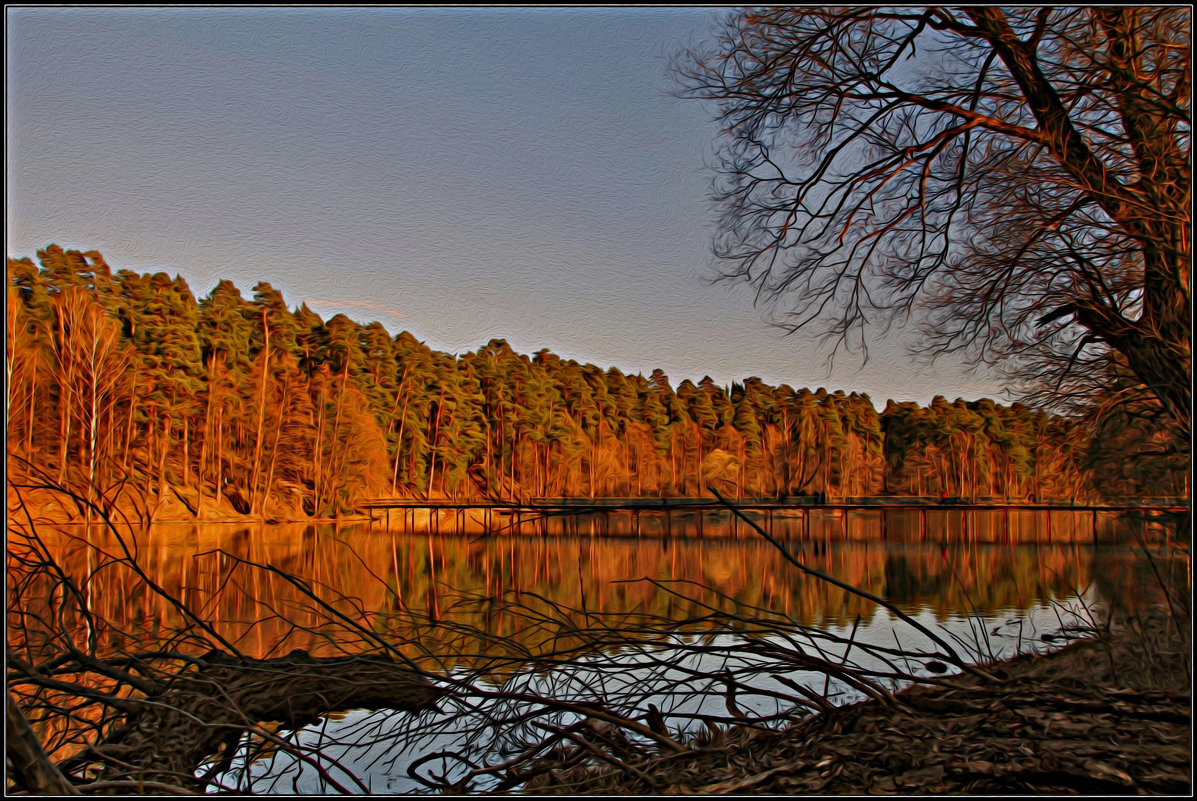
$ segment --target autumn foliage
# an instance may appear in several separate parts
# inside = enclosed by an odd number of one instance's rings
[[[8,259],[6,392],[9,472],[74,488],[87,499],[112,501],[151,516],[165,500],[199,518],[235,514],[281,519],[348,512],[362,497],[475,498],[698,496],[710,485],[734,497],[935,495],[1013,499],[1086,498],[1098,493],[1163,495],[1184,493],[1186,465],[1154,464],[1154,473],[1128,469],[1113,477],[1092,470],[1093,427],[1017,405],[935,399],[929,407],[891,402],[880,414],[866,395],[769,386],[753,377],[724,389],[708,379],[674,388],[659,369],[647,378],[558,358],[545,349],[528,358],[500,339],[460,356],[434,351],[406,332],[391,336],[379,322],[362,325],[339,314],[326,321],[305,306],[290,310],[279,292],[263,281],[248,300],[227,280],[198,301],[182,278],[111,270],[100,254],[49,247],[32,259]]]

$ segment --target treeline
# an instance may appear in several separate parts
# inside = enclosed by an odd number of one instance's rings
[[[934,400],[929,407],[892,402],[879,414],[867,396],[771,386],[753,377],[726,389],[709,380],[681,382],[675,392],[659,369],[647,378],[561,359],[544,349],[529,358],[499,339],[460,357],[432,350],[405,331],[393,337],[377,321],[363,326],[339,314],[326,321],[305,306],[290,311],[279,292],[263,281],[248,299],[228,280],[197,301],[183,278],[110,269],[100,254],[49,247],[31,259],[8,259],[6,396],[9,472],[40,473],[89,497],[133,494],[151,504],[173,493],[199,516],[217,505],[268,518],[347,512],[360,498],[384,495],[467,498],[697,496],[710,484],[738,497],[899,494],[1035,499],[1092,497],[1099,488],[1086,464],[1090,444],[1086,426],[1017,404]],[[1145,489],[1124,478],[1099,489],[1127,495]],[[1156,484],[1149,495],[1178,491]]]

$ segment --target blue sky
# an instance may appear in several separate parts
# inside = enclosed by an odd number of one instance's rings
[[[715,211],[708,199],[717,130],[710,106],[673,98],[668,56],[710,35],[721,12],[701,9],[53,9],[7,10],[7,253],[26,257],[50,243],[102,252],[113,267],[180,273],[199,297],[228,277],[249,297],[257,280],[268,280],[295,306],[304,301],[326,318],[337,312],[412,333],[437,349],[463,353],[500,336],[524,353],[547,347],[564,357],[646,374],[659,366],[676,382],[709,375],[722,384],[755,375],[772,384],[866,391],[880,407],[887,398],[926,402],[934,395],[1000,398],[1001,381],[945,360],[929,366],[909,356],[901,333],[876,337],[869,362],[842,353],[829,368],[826,347],[768,326],[747,285],[709,283]]]

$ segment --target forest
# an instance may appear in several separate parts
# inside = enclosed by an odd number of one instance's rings
[[[1191,8],[1103,6],[624,9],[615,14],[402,16],[394,8],[335,15],[83,13],[74,8],[10,12],[12,202],[6,300],[6,792],[13,794],[484,793],[671,795],[986,794],[1192,795],[1191,364]],[[701,267],[687,241],[709,233],[711,278],[745,288],[768,323],[842,362],[895,330],[917,360],[975,367],[1001,382],[1001,399],[946,399],[911,377],[897,401],[812,387],[796,366],[779,387],[712,366],[681,378],[600,355],[521,353],[525,318],[488,318],[466,298],[552,315],[551,297],[593,297],[618,340],[635,341],[627,299],[664,300],[662,317],[638,317],[680,335],[751,363],[755,337],[739,338],[732,307],[674,306]],[[314,312],[285,274],[330,281],[389,274],[386,303],[425,309],[416,289],[456,290],[444,318],[486,331],[463,353],[438,352],[414,333]],[[610,515],[538,515],[535,526],[485,524],[483,537],[439,536],[438,515],[383,529],[361,515],[369,500],[487,500],[518,505],[545,498],[610,499]],[[699,512],[630,512],[628,499],[716,498],[731,538],[706,537]],[[860,496],[907,498],[904,509],[842,510]],[[689,205],[704,190],[713,216]]]
[[[645,377],[560,358],[546,349],[529,356],[515,352],[503,338],[459,356],[432,350],[406,331],[393,336],[377,321],[362,325],[340,314],[326,321],[304,305],[292,311],[270,283],[257,283],[249,300],[227,279],[198,300],[182,277],[111,269],[101,254],[48,246],[32,258],[8,259],[6,390],[8,466],[12,477],[71,488],[87,500],[113,502],[151,516],[165,498],[176,498],[197,518],[234,514],[286,521],[348,513],[361,499],[384,496],[524,501],[536,497],[699,497],[711,486],[733,497],[905,495],[1043,501],[1188,494],[1186,448],[1129,417],[1064,417],[1024,405],[935,398],[929,406],[891,401],[879,413],[867,395],[767,385],[755,377],[721,388],[709,378],[672,387],[662,370]]]

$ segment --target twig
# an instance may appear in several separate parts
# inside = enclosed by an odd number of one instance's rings
[[[954,663],[963,670],[988,679],[996,679],[992,675],[967,663],[958,656],[954,649],[935,633],[912,618],[895,605],[878,596],[841,581],[821,571],[807,566],[794,557],[787,547],[775,538],[712,487],[708,487],[712,494],[731,511],[779,550],[786,560],[806,573],[889,610],[902,620],[930,639],[945,651],[944,658]]]

